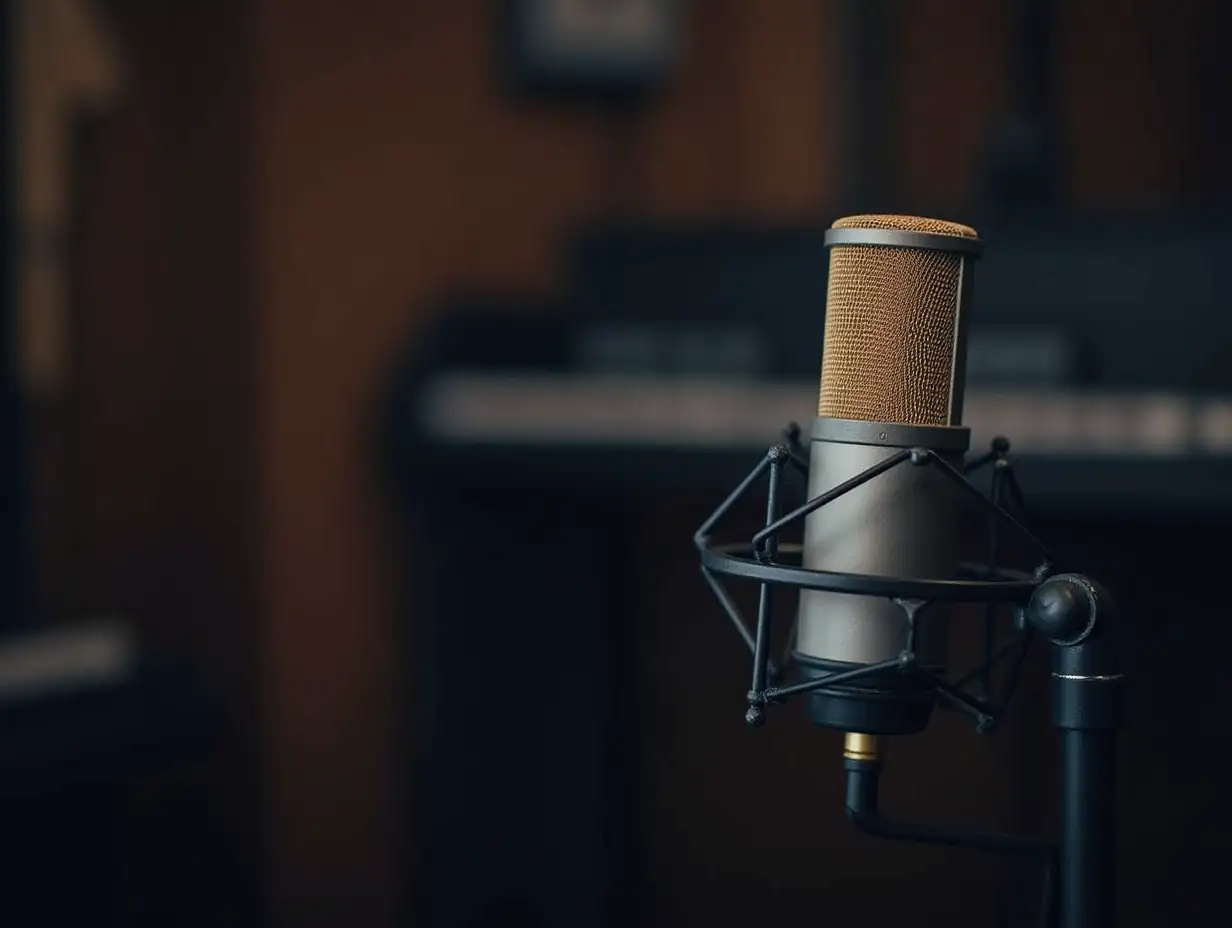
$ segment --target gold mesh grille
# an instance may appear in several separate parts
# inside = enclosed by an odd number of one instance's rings
[[[839,219],[833,223],[832,228],[884,229],[978,238],[977,232],[969,226],[949,221],[920,217],[896,215],[857,215]]]
[[[960,254],[920,249],[848,245],[831,247],[819,408],[820,416],[915,425],[948,425],[950,414],[957,299],[963,258]],[[832,228],[887,229],[977,238],[975,230],[961,224],[925,218],[887,215],[862,215],[837,220]]]

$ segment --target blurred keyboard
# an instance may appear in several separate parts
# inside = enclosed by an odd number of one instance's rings
[[[408,467],[445,467],[457,480],[722,487],[747,472],[750,461],[794,421],[806,429],[815,414],[824,323],[827,257],[821,227],[782,229],[648,227],[595,228],[577,237],[566,255],[567,292],[557,305],[511,305],[503,298],[452,302],[405,367],[395,420]],[[1204,217],[1049,217],[1023,222],[977,221],[987,248],[977,272],[977,294],[970,327],[964,418],[977,449],[998,434],[1010,437],[1026,490],[1039,505],[1149,509],[1164,515],[1181,508],[1209,513],[1232,508],[1232,293],[1232,225]]]
[[[440,443],[542,446],[618,446],[710,449],[754,449],[772,442],[789,421],[808,425],[815,415],[818,384],[574,375],[444,372],[427,384],[418,409],[419,426],[427,438]],[[1159,392],[995,389],[967,391],[964,420],[971,428],[974,448],[1001,434],[1010,437],[1018,454],[1070,457],[1139,458],[1232,457],[1232,398],[1194,397]]]

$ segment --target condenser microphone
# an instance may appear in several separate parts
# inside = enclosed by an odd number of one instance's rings
[[[814,722],[843,731],[847,814],[857,829],[879,837],[1031,856],[1045,864],[1043,923],[1075,928],[1107,928],[1114,923],[1116,746],[1123,696],[1117,611],[1101,586],[1080,574],[1056,574],[1048,548],[997,502],[1003,489],[1020,499],[1005,439],[995,439],[988,453],[964,464],[970,433],[962,424],[965,341],[974,262],[982,247],[974,229],[956,223],[904,216],[866,215],[839,220],[826,232],[829,270],[819,406],[807,454],[777,443],[694,534],[704,576],[754,656],[744,721],[755,728],[764,723],[766,707],[806,695]],[[1061,732],[1060,840],[897,821],[879,811],[880,735],[912,734],[926,728],[938,698],[970,714],[980,731],[990,731],[1006,708],[1033,632],[1051,645],[1053,722]],[[994,628],[986,621],[984,661],[954,681],[946,680],[945,604],[960,602],[1016,606],[1017,640],[993,653]],[[799,679],[781,679],[770,658],[774,589],[800,592],[792,651]],[[987,565],[958,564],[956,542],[960,494],[978,501],[989,522],[993,553]],[[766,525],[747,543],[713,543],[713,529],[764,476]],[[1041,558],[1029,572],[999,564],[999,525],[1010,526]],[[758,581],[757,625],[751,629],[719,577]],[[788,469],[808,472],[808,501],[781,516],[781,478]],[[987,693],[987,674],[994,661],[1013,652],[1017,660],[999,697]],[[804,544],[779,547],[780,533],[804,520]],[[966,476],[992,463],[990,498]],[[982,675],[985,693],[975,695],[964,688]]]
[[[895,215],[863,215],[840,219],[826,232],[829,268],[818,415],[810,435],[808,496],[812,500],[906,449],[924,448],[959,468],[971,435],[962,425],[967,317],[972,291],[972,264],[982,248],[976,230],[954,222]],[[957,570],[955,484],[934,467],[895,467],[845,493],[806,517],[802,565],[811,570],[902,578],[951,579]],[[915,615],[914,649],[920,673],[891,671],[853,685],[823,688],[809,696],[812,721],[850,733],[884,735],[916,733],[927,726],[937,696],[925,673],[944,669],[947,621],[942,604],[934,604]],[[801,590],[794,653],[800,671],[811,679],[895,659],[904,649],[905,627],[911,608],[886,599],[817,590]]]

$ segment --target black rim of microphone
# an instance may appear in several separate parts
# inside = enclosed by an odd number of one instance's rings
[[[800,428],[793,423],[785,432],[785,443],[773,445],[749,474],[696,531],[693,541],[700,555],[703,576],[754,658],[745,721],[754,727],[764,724],[766,707],[799,695],[866,681],[896,671],[930,683],[942,703],[969,714],[982,734],[996,730],[1011,699],[1032,640],[1032,630],[1020,617],[1035,588],[1054,573],[1049,549],[1008,510],[1007,504],[1020,512],[1026,505],[1009,456],[1010,442],[1004,437],[994,438],[988,450],[969,459],[959,469],[927,448],[904,449],[784,515],[780,515],[783,470],[788,467],[807,477],[808,464],[799,441]],[[989,563],[961,565],[953,579],[893,577],[811,570],[800,565],[801,546],[780,544],[780,533],[833,501],[899,466],[931,466],[950,479],[977,503],[989,517]],[[770,657],[771,589],[776,586],[880,597],[893,601],[903,612],[903,646],[897,658],[789,683],[781,682],[782,669],[791,660],[791,646],[779,666]],[[915,645],[918,626],[930,605],[936,602],[984,603],[983,655],[977,665],[951,681],[917,661]],[[765,526],[747,543],[712,544],[712,533],[717,525],[764,477],[768,483]],[[1013,529],[1043,558],[1032,572],[1001,566],[1006,528]],[[759,582],[757,621],[750,627],[719,576]],[[1003,605],[1014,605],[1016,636],[1000,645],[996,641],[996,609]],[[992,669],[1008,658],[1011,662],[999,694],[992,694]],[[991,466],[991,492],[986,495],[967,476]]]

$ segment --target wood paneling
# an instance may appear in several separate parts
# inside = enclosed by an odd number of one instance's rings
[[[738,217],[769,220],[815,215],[832,189],[837,148],[831,136],[837,116],[830,84],[832,53],[838,42],[832,4],[793,0],[770,4],[752,4],[731,0],[692,5],[684,61],[675,81],[645,118],[638,146],[645,186],[641,194],[643,214],[661,218]]]
[[[1200,91],[1196,78],[1203,65],[1201,24],[1209,21],[1210,0],[1163,4],[1109,0],[1083,0],[1059,5],[1059,86],[1063,88],[1059,100],[1068,140],[1068,194],[1073,199],[1096,208],[1157,207],[1202,194],[1189,187],[1189,176],[1201,155],[1203,118],[1189,103]]]
[[[900,142],[901,187],[907,200],[951,211],[965,209],[978,193],[985,149],[1004,109],[1012,100],[1007,61],[1011,37],[1007,3],[989,3],[978,0],[939,0],[901,6],[900,37],[901,57],[895,66],[901,111],[901,125],[896,135]]]
[[[553,111],[518,111],[507,104],[488,70],[490,31],[482,5],[369,2],[353,7],[295,1],[260,4],[256,101],[257,219],[261,438],[265,730],[270,764],[266,798],[273,845],[273,899],[280,924],[386,923],[397,907],[394,845],[399,784],[396,778],[397,571],[385,540],[390,505],[377,485],[375,417],[387,370],[442,291],[463,284],[544,291],[552,279],[559,233],[594,198],[598,144],[594,122]]]
[[[139,923],[250,924],[257,918],[262,849],[257,791],[259,771],[256,683],[261,629],[256,600],[253,313],[250,261],[246,97],[249,50],[242,5],[235,3],[166,5],[118,0],[103,5],[120,44],[128,80],[119,108],[105,123],[81,128],[74,181],[77,203],[71,368],[65,392],[46,397],[35,411],[35,505],[40,532],[39,612],[53,621],[112,615],[132,620],[146,645],[197,660],[226,715],[226,729],[211,758],[134,783],[132,816],[125,829],[132,849],[133,916]]]
[[[399,785],[394,776],[396,581],[382,526],[388,506],[374,487],[370,417],[386,370],[443,290],[460,285],[547,291],[557,275],[557,248],[568,228],[605,209],[609,182],[602,114],[508,99],[493,71],[492,27],[484,3],[416,4],[371,1],[355,6],[268,0],[260,5],[256,104],[262,443],[266,720],[271,762],[268,798],[277,850],[274,873],[279,911],[293,924],[324,924],[359,914],[381,919],[395,906],[391,818]],[[645,204],[656,214],[681,216],[747,211],[770,217],[806,212],[823,195],[825,176],[819,6],[795,1],[769,15],[757,4],[697,5],[682,82],[642,123],[635,145],[646,176]]]

